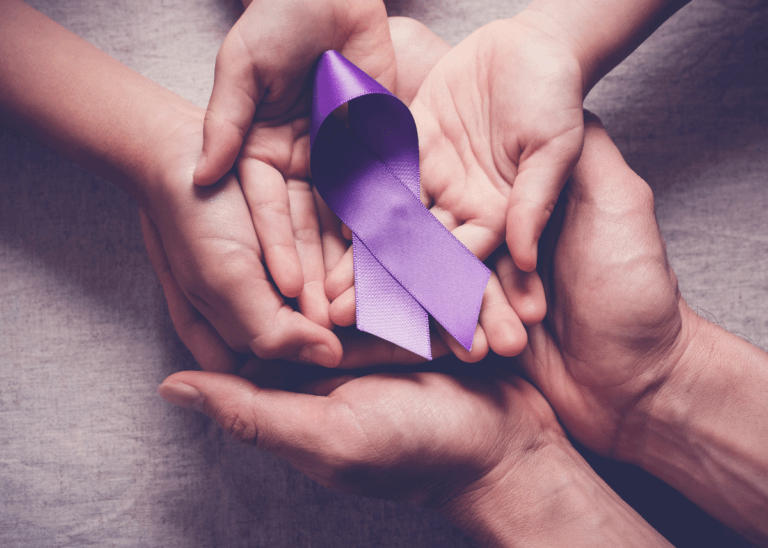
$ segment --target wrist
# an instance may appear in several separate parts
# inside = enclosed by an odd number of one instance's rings
[[[146,153],[146,162],[139,162],[139,169],[129,171],[126,178],[128,182],[125,189],[138,203],[152,214],[155,203],[167,203],[168,196],[178,185],[187,183],[191,186],[194,169],[202,150],[202,137],[204,110],[184,101],[180,100],[158,104],[154,106],[152,115],[147,118],[151,121],[146,133],[151,136],[147,141]]]
[[[564,436],[557,436],[504,462],[492,472],[457,496],[441,509],[444,515],[484,546],[506,547],[565,546],[632,546],[665,545],[665,541],[604,483],[571,445]]]
[[[600,65],[600,60],[594,49],[594,44],[579,33],[568,16],[568,11],[580,9],[578,5],[568,5],[564,14],[564,8],[559,6],[555,9],[550,8],[546,2],[534,2],[514,18],[521,23],[550,40],[559,44],[573,58],[579,69],[582,88],[582,96],[584,98],[597,81],[601,72]]]
[[[617,2],[613,0],[591,0],[587,2],[573,2],[565,0],[534,0],[523,13],[525,17],[551,36],[567,45],[578,59],[584,74],[584,96],[605,75],[631,53],[665,21],[690,0],[648,0],[644,2]]]
[[[648,448],[648,436],[663,423],[668,423],[673,415],[680,415],[679,419],[688,412],[681,407],[686,403],[680,397],[694,380],[690,377],[696,374],[696,369],[690,365],[698,361],[701,350],[701,331],[707,329],[708,322],[699,317],[679,297],[678,306],[680,317],[680,327],[673,341],[663,352],[655,354],[649,353],[653,362],[646,365],[646,371],[652,372],[652,377],[643,382],[643,391],[636,396],[634,403],[622,414],[611,456],[617,460],[642,466],[642,460]],[[669,408],[670,403],[674,406],[674,410]]]
[[[699,317],[682,302],[683,319],[689,334],[688,343],[670,373],[653,396],[642,406],[633,421],[636,426],[633,432],[627,433],[624,453],[616,458],[638,465],[671,485],[710,514],[750,539],[763,543],[768,542],[768,524],[756,517],[763,515],[768,502],[768,420],[765,404],[765,395],[768,388],[768,354],[719,327]]]

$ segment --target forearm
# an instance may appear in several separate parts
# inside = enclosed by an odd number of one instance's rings
[[[637,425],[644,423],[626,457],[673,486],[712,515],[754,541],[768,546],[768,395],[768,354],[734,335],[696,316],[687,306],[683,305],[689,319],[695,326],[693,339],[679,365],[635,421]]]
[[[0,3],[0,108],[0,117],[9,124],[36,137],[58,152],[112,181],[140,201],[147,185],[159,180],[160,158],[165,141],[180,118],[192,111],[192,107],[187,101],[138,74],[20,1],[10,0]]]
[[[584,97],[596,83],[633,51],[665,21],[691,0],[534,0],[520,16],[557,39],[564,41],[577,57],[582,68]]]
[[[514,464],[512,470],[491,479],[493,483],[487,488],[480,488],[454,499],[442,512],[483,546],[496,547],[546,547],[555,546],[614,547],[669,546],[668,542],[605,484],[566,440],[537,450],[535,457]]]

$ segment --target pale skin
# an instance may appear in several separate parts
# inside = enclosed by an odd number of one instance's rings
[[[237,353],[250,352],[265,358],[281,357],[315,362],[327,366],[391,360],[414,362],[413,356],[375,341],[377,352],[357,351],[370,343],[370,338],[352,339],[344,358],[338,338],[330,330],[332,324],[347,325],[354,323],[351,257],[337,258],[343,243],[319,200],[316,213],[307,192],[306,143],[301,126],[306,104],[299,98],[314,54],[292,42],[281,46],[262,22],[278,15],[285,25],[304,25],[313,20],[311,43],[318,48],[336,47],[389,87],[398,79],[392,68],[393,48],[382,25],[382,5],[372,1],[337,4],[314,3],[290,5],[260,2],[249,6],[218,56],[216,81],[205,127],[211,139],[221,133],[223,142],[245,143],[236,167],[254,229],[236,228],[246,222],[242,204],[227,212],[234,223],[228,227],[214,227],[210,215],[205,223],[190,223],[196,217],[180,215],[188,198],[198,206],[205,195],[165,194],[169,188],[184,189],[190,162],[196,162],[197,156],[190,152],[176,158],[177,173],[163,173],[170,184],[149,193],[125,181],[125,188],[139,197],[158,197],[155,207],[143,201],[149,218],[162,223],[156,236],[151,235],[152,223],[143,222],[148,242],[161,245],[165,250],[151,253],[167,292],[178,304],[171,307],[181,336],[206,367],[231,367]],[[424,143],[424,202],[433,205],[433,211],[476,254],[484,259],[503,239],[504,225],[501,207],[506,194],[526,185],[507,185],[498,176],[511,170],[488,165],[486,152],[476,159],[461,152],[462,135],[450,131],[456,120],[436,118],[428,107],[422,110]],[[491,348],[501,355],[514,355],[525,345],[523,324],[534,325],[544,314],[543,292],[536,276],[517,268],[515,291],[504,297],[494,278],[486,298],[486,321],[481,320],[471,352],[466,352],[447,334],[441,333],[449,348],[466,361],[477,361]],[[643,33],[665,3],[656,1],[627,20],[633,22],[619,39],[591,49],[620,49]],[[541,53],[560,60],[554,65],[577,66],[560,51],[567,49],[537,35],[530,41],[545,44],[532,59],[515,65],[538,67]],[[273,66],[266,43],[293,58],[290,70]],[[444,167],[458,162],[467,167],[467,176],[446,183]],[[296,297],[299,311],[310,323],[296,317],[283,297]],[[249,128],[244,121],[252,119],[260,104],[266,120]],[[456,87],[464,83],[462,58],[458,57],[458,77]],[[160,214],[168,204],[175,204],[176,217]],[[443,105],[439,86],[433,105],[439,112]],[[207,351],[207,342],[215,340],[220,352]],[[585,28],[593,21],[582,17],[573,19]],[[548,83],[527,73],[525,81]],[[260,147],[266,139],[284,146]],[[318,214],[326,229],[318,235]],[[460,199],[470,188],[474,200]],[[573,90],[573,85],[557,85],[554,89]],[[556,165],[545,153],[542,164]],[[296,16],[308,9],[314,18]],[[625,21],[623,12],[612,17],[616,21]],[[235,188],[225,194],[239,200]],[[191,131],[180,140],[196,138]],[[596,64],[577,60],[580,67]],[[197,183],[207,184],[197,171]],[[323,241],[324,262],[318,249]],[[534,112],[536,108],[523,108],[522,113]],[[325,282],[327,271],[338,264]],[[213,267],[226,263],[228,270]],[[196,258],[190,267],[188,256]]]
[[[648,346],[646,355],[629,356],[630,366],[613,373],[607,366],[611,363],[598,353],[594,367],[588,368],[579,360],[557,360],[558,352],[573,352],[566,346],[559,348],[554,343],[565,339],[561,330],[566,323],[554,322],[540,327],[536,341],[532,338],[529,348],[537,360],[532,360],[528,349],[520,359],[533,379],[538,366],[546,365],[550,374],[561,382],[548,385],[540,379],[536,381],[562,416],[572,415],[567,421],[576,434],[599,450],[627,460],[631,458],[674,485],[711,512],[757,541],[765,543],[765,530],[761,520],[766,506],[765,469],[765,418],[766,356],[763,352],[694,317],[675,299],[680,315],[680,330],[675,329],[674,306],[661,306],[670,293],[677,300],[676,291],[659,291],[659,312],[641,313],[630,305],[648,306],[645,291],[642,303],[628,301],[627,317],[616,319],[621,310],[613,309],[608,317],[601,315],[605,310],[583,307],[579,310],[569,309],[572,304],[595,304],[596,299],[581,300],[576,298],[550,303],[552,317],[584,317],[585,330],[581,339],[587,348],[597,349],[607,340],[622,348],[628,332],[651,326],[647,334],[639,338]],[[440,504],[445,491],[425,489],[446,514],[478,537],[501,546],[508,531],[518,532],[532,543],[546,534],[563,534],[565,538],[574,539],[585,532],[584,523],[606,522],[621,525],[620,538],[636,538],[645,544],[662,542],[624,506],[595,479],[568,447],[561,445],[562,431],[541,396],[527,384],[507,372],[484,367],[485,379],[457,379],[444,373],[426,372],[409,375],[373,375],[359,379],[350,376],[318,382],[302,388],[317,394],[311,406],[292,409],[279,404],[274,413],[302,412],[327,406],[332,412],[345,411],[348,403],[376,408],[379,403],[371,395],[396,395],[404,381],[423,380],[423,390],[402,391],[406,401],[393,396],[385,411],[397,410],[398,402],[407,409],[403,415],[393,417],[405,420],[413,398],[423,398],[424,407],[445,406],[447,401],[463,401],[474,433],[477,429],[477,416],[488,419],[491,429],[505,429],[511,439],[496,439],[493,444],[452,447],[450,442],[434,444],[435,438],[427,438],[431,451],[445,452],[452,480],[456,478],[455,467],[470,469],[465,487],[458,486],[451,501]],[[201,139],[202,113],[179,98],[135,74],[23,5],[14,2],[0,4],[3,35],[13,39],[2,41],[3,53],[0,57],[0,74],[14,76],[3,80],[2,109],[4,119],[21,126],[73,158],[116,181],[145,204],[153,202],[148,196],[162,187],[164,192],[171,193],[178,189],[172,182],[182,181],[181,188],[191,188],[191,171]],[[606,259],[604,268],[615,267],[622,274],[609,279],[620,284],[614,291],[625,292],[627,266],[637,260],[648,260],[651,267],[637,269],[639,274],[657,274],[657,282],[629,277],[642,288],[646,283],[663,287],[674,279],[668,270],[664,279],[665,261],[660,260],[659,249],[663,254],[663,246],[652,218],[652,206],[642,185],[632,179],[616,150],[607,144],[607,138],[594,123],[587,125],[587,143],[592,143],[575,174],[570,210],[566,210],[564,226],[575,233],[595,225],[611,226],[618,210],[631,221],[626,237],[635,236],[634,247],[640,250],[639,257],[630,257],[630,263]],[[169,398],[188,405],[207,406],[228,401],[238,405],[250,404],[250,397],[276,396],[274,403],[288,402],[294,394],[273,389],[259,390],[243,379],[229,376],[204,377],[214,379],[211,395],[199,400],[202,393],[194,385],[204,373],[187,372],[191,377],[173,378],[182,384],[166,383],[163,392]],[[500,503],[514,490],[515,470],[529,462],[534,462],[525,470],[545,488],[528,507],[542,510],[525,521],[523,532],[507,525],[509,503]],[[189,212],[200,211],[200,221],[217,212],[203,208],[218,203],[225,203],[224,213],[231,215],[245,204],[242,194],[234,191],[233,179],[224,182],[215,192],[216,200],[205,199],[205,195],[180,193],[175,204]],[[177,290],[182,297],[177,303],[184,313],[191,313],[189,325],[200,328],[202,335],[189,339],[194,344],[197,340],[218,361],[229,349],[208,323],[202,321],[171,273],[163,279],[165,285]],[[553,264],[555,271],[562,260],[569,271],[579,271],[579,265],[572,263],[581,240],[565,237],[557,243]],[[612,185],[623,184],[629,197],[640,196],[632,205],[616,203],[616,197],[599,185],[593,189],[588,181],[600,181],[606,174],[606,165],[613,176]],[[606,442],[593,432],[598,428],[582,410],[585,406],[596,412],[600,432],[613,416],[623,415],[625,420],[611,432],[610,438],[623,443]],[[370,462],[363,454],[347,456],[347,460],[330,459],[330,477],[334,479],[334,466],[344,465],[343,470],[363,471]],[[579,516],[574,521],[565,520],[562,527],[552,528],[549,519],[544,532],[541,515],[551,516],[556,509],[565,510],[561,516]],[[48,82],[58,82],[54,95],[45,85],[25,87],[37,71],[29,71],[31,66],[43,71]],[[308,438],[321,449],[341,450],[350,449],[337,445],[334,437]],[[396,439],[411,441],[404,456],[413,459],[418,453],[418,436],[404,438],[392,429]],[[94,81],[82,78],[89,72],[77,70],[82,62],[89,70],[98,67],[98,74],[108,73],[110,77]],[[597,388],[607,375],[615,375],[609,384],[620,389],[607,391],[608,397],[600,398]],[[573,291],[575,295],[584,290],[576,281],[590,280],[588,275],[566,283],[559,290]],[[300,450],[296,453],[304,459],[303,464],[309,470],[316,455],[311,451]],[[424,503],[429,499],[400,491],[393,495]],[[479,468],[473,453],[490,456],[489,466]],[[209,369],[226,371],[235,366],[234,362],[220,361]],[[339,422],[339,430],[330,434],[344,434],[345,427],[350,425],[348,415]],[[449,427],[462,424],[461,420],[454,422],[438,421],[448,427],[437,434],[452,433]],[[500,267],[502,286],[510,287],[508,272]],[[276,439],[301,425],[288,423],[287,429],[276,433]],[[392,428],[412,427],[408,421],[387,423]],[[252,363],[250,371],[256,380],[264,371]],[[398,463],[402,453],[396,453],[385,464]],[[506,451],[519,459],[508,462],[501,454]],[[638,318],[644,321],[640,327],[625,323]],[[154,256],[152,261],[163,266],[163,256]],[[238,390],[245,398],[244,402],[232,397]],[[108,130],[119,124],[124,131],[117,133]],[[362,389],[373,382],[374,394]],[[84,109],[89,109],[91,117],[78,116]],[[256,419],[264,422],[271,408]],[[235,215],[235,219],[250,219],[246,208],[246,215]],[[180,142],[179,148],[158,145]],[[530,450],[539,444],[551,450]],[[613,382],[623,376],[632,382]],[[349,486],[350,474],[341,474],[347,481],[345,487]],[[625,328],[611,336],[611,330],[618,327]],[[448,419],[453,409],[438,417]],[[383,436],[388,448],[392,437]],[[247,422],[235,423],[239,428],[248,426]],[[188,196],[202,197],[199,204]],[[610,247],[605,247],[605,255],[610,259]],[[639,366],[650,362],[654,365],[645,369]],[[589,200],[578,201],[579,196],[590,196]],[[343,406],[331,401],[335,398],[341,399]],[[231,413],[221,413],[221,418],[232,417]],[[577,490],[563,489],[563,478],[566,485]],[[567,505],[575,501],[580,503],[569,509]],[[410,434],[420,434],[417,430],[405,430]],[[362,478],[368,481],[370,474],[360,474]],[[168,156],[159,156],[158,151],[168,152]],[[550,537],[544,543],[551,545],[554,540]],[[524,451],[514,444],[521,441]],[[333,431],[334,423],[324,425]],[[273,446],[281,452],[279,441]],[[61,90],[74,92],[70,97]],[[42,29],[38,35],[32,30],[36,28]],[[635,401],[634,405],[627,406],[626,401]],[[595,545],[595,539],[589,538],[590,545]],[[186,172],[187,180],[178,174]],[[373,472],[379,477],[380,472],[374,468]],[[339,456],[331,451],[325,455]],[[490,404],[496,412],[485,407]],[[146,215],[143,222],[152,220]],[[464,439],[471,438],[463,431]],[[25,43],[25,35],[32,38]],[[622,370],[630,369],[627,376]],[[532,454],[538,458],[527,459]],[[601,234],[589,231],[593,236]]]
[[[331,218],[319,218],[307,177],[303,143],[306,139],[305,119],[251,128],[241,159],[243,181],[230,174],[212,187],[193,186],[191,177],[202,140],[203,111],[133,72],[19,1],[3,2],[3,29],[12,40],[4,41],[0,77],[4,76],[3,117],[89,168],[114,181],[138,201],[149,255],[165,290],[176,329],[205,370],[236,371],[248,352],[267,359],[280,357],[330,366],[417,360],[414,355],[370,337],[344,335],[347,350],[345,359],[339,339],[329,328],[328,303],[324,293],[325,261],[342,256],[345,247]],[[279,289],[267,275],[265,254],[253,226],[260,209],[247,201],[264,201],[258,184],[277,173],[280,187],[290,198],[291,221],[305,279],[297,299],[302,315],[286,304]],[[498,283],[483,307],[482,318],[510,317],[517,327],[511,349],[519,353],[525,343],[525,334]],[[288,184],[273,166],[251,157],[250,151],[267,157],[287,173]],[[403,89],[412,93],[424,75],[411,70],[418,80],[404,78]],[[488,347],[484,337],[469,356],[473,360],[485,355]],[[112,78],[91,82],[94,65]],[[447,353],[445,346],[435,338],[435,355]],[[320,235],[320,221],[328,228]]]
[[[508,294],[510,305],[525,325],[538,324],[546,309],[541,283],[534,270],[537,262],[537,244],[566,180],[581,153],[583,138],[582,100],[597,81],[639,45],[652,32],[686,2],[665,0],[618,2],[611,0],[537,0],[514,18],[493,22],[475,31],[440,60],[426,78],[411,106],[419,130],[423,199],[435,215],[478,257],[486,258],[505,241],[514,262],[507,265],[507,272],[515,278],[514,291]],[[354,280],[351,253],[328,275],[327,288],[333,321],[341,326],[354,324]]]
[[[222,180],[215,189],[202,193],[191,186],[191,160],[201,140],[202,112],[132,72],[25,5],[10,2],[2,5],[3,33],[15,39],[0,73],[14,77],[3,81],[4,96],[3,113],[14,123],[29,128],[33,133],[84,164],[116,180],[146,206],[142,221],[152,261],[169,296],[169,304],[180,332],[190,336],[186,341],[211,371],[229,371],[238,364],[226,359],[228,346],[196,312],[170,266],[172,258],[164,253],[161,238],[167,235],[164,217],[152,221],[152,208],[159,196],[174,210],[181,210],[201,227],[218,214],[217,223],[224,226],[223,236],[200,236],[205,241],[224,242],[226,251],[240,250],[234,229],[251,221],[235,177]],[[581,470],[587,488],[602,490],[602,484],[566,445],[560,447],[564,436],[551,411],[532,386],[504,372],[502,378],[510,378],[501,389],[484,379],[458,381],[445,374],[426,375],[428,397],[462,397],[461,386],[476,384],[483,392],[501,396],[495,412],[495,421],[519,431],[527,446],[538,438],[555,448],[573,468]],[[639,533],[655,539],[655,534],[614,496],[607,496],[605,514],[617,527],[638,529]],[[37,94],[25,86],[36,80],[23,77],[38,72],[30,67],[42,70],[55,91],[53,95],[41,85]],[[194,246],[196,232],[189,238],[172,223],[173,216],[168,216],[173,244]],[[485,402],[492,401],[471,392],[466,404],[476,407],[466,418],[485,414]],[[32,46],[39,41],[41,47],[56,46],[52,67],[35,57],[42,51]],[[314,390],[345,389],[336,378],[313,383]],[[415,391],[402,393],[400,397],[415,398],[428,408],[431,400],[415,385]],[[262,378],[268,370],[253,359],[244,372]],[[467,452],[448,468],[460,468],[474,456]],[[82,68],[110,77],[95,83]],[[501,461],[507,447],[501,442],[494,452],[494,460]],[[90,117],[74,116],[87,103]],[[457,486],[476,481],[478,476],[459,481]],[[122,132],[111,132],[116,123],[124,124]],[[439,505],[441,493],[434,493],[433,502]],[[290,366],[281,365],[278,371],[284,373]],[[428,501],[414,494],[414,500]],[[115,107],[125,103],[125,111]],[[30,43],[23,40],[26,31]],[[382,394],[374,384],[375,393]],[[361,383],[349,383],[352,388]]]
[[[168,378],[159,389],[162,396],[171,402],[205,412],[237,439],[280,454],[318,482],[348,492],[403,500],[436,507],[485,546],[661,546],[668,545],[595,475],[568,443],[551,409],[538,391],[511,372],[509,362],[497,357],[468,369],[454,362],[442,362],[431,369],[412,373],[383,373],[324,378],[305,377],[306,382],[278,380],[268,370],[254,371],[252,381],[236,376],[198,372],[180,372]],[[595,222],[610,223],[616,219],[618,203],[624,203],[640,217],[631,230],[613,235],[614,248],[641,246],[637,254],[646,259],[642,244],[663,255],[663,243],[653,215],[652,200],[637,204],[635,192],[643,192],[643,183],[629,169],[599,123],[592,119],[587,126],[585,153],[567,190],[569,203],[554,260],[555,268],[591,268],[591,259],[571,233],[591,232]],[[567,296],[581,291],[582,277],[563,277],[564,302],[580,305],[570,313],[589,313],[595,301],[577,302]],[[660,272],[641,267],[637,278],[652,284]],[[596,331],[583,334],[586,344],[601,344]],[[623,289],[621,276],[611,276],[611,289]],[[627,302],[621,311],[634,318],[633,302]],[[586,204],[570,203],[570,197],[590,197]],[[660,351],[651,347],[644,351],[651,356]],[[542,246],[543,257],[550,255],[546,244]],[[502,284],[507,279],[502,267]]]
[[[218,54],[213,92],[206,115],[203,156],[195,171],[195,183],[205,185],[234,165],[244,189],[267,266],[283,296],[298,297],[299,309],[304,315],[323,326],[354,324],[354,293],[348,292],[331,307],[328,299],[336,299],[352,282],[351,251],[341,258],[349,243],[343,239],[331,212],[316,195],[318,215],[322,221],[323,261],[318,253],[308,253],[305,243],[297,240],[295,234],[309,235],[314,242],[319,239],[308,225],[297,230],[296,223],[306,220],[307,210],[301,215],[292,210],[289,192],[309,187],[307,96],[312,68],[319,54],[326,49],[335,48],[409,103],[414,94],[404,95],[403,90],[416,90],[425,74],[401,70],[399,64],[416,57],[413,49],[399,47],[397,68],[393,70],[397,43],[391,42],[388,27],[384,33],[379,23],[387,24],[385,8],[379,0],[349,2],[245,3],[246,11],[229,34]],[[466,361],[476,361],[486,355],[490,348],[503,355],[514,355],[526,344],[523,323],[536,323],[543,314],[543,294],[538,291],[539,308],[523,307],[519,312],[509,305],[496,279],[492,280],[485,300],[494,322],[480,321],[470,352],[464,349],[438,326],[438,332],[451,350]],[[411,363],[416,357],[375,341],[381,352],[347,352],[343,363],[359,365],[397,358]],[[448,224],[461,241],[475,253],[474,239],[485,238],[486,229],[473,230],[471,223],[463,227]],[[326,273],[336,266],[342,277],[322,283]],[[289,37],[311,35],[308,48]],[[444,222],[451,221],[440,214],[444,204],[440,203],[432,211]],[[430,204],[430,189],[425,181],[422,200]],[[276,67],[274,59],[287,57],[292,61]],[[366,347],[373,341],[370,337],[362,337]],[[280,27],[264,22],[279,19]],[[349,341],[353,349],[364,343]],[[487,334],[483,326],[488,326],[493,331]],[[435,339],[435,346],[446,346]],[[445,352],[436,347],[436,355]]]
[[[342,345],[330,329],[293,310],[269,280],[244,194],[236,179],[230,175],[214,187],[202,188],[192,185],[192,173],[200,152],[204,111],[135,73],[23,3],[11,0],[0,3],[3,39],[0,45],[0,75],[3,92],[0,96],[0,108],[3,118],[88,168],[113,181],[135,198],[144,211],[143,222],[149,242],[163,243],[150,253],[166,291],[180,298],[172,301],[173,318],[181,337],[205,369],[234,372],[240,360],[234,352],[252,352],[259,356],[291,358],[332,366],[341,362]],[[94,78],[95,73],[110,77]]]
[[[686,2],[678,0],[645,0],[640,2],[537,0],[518,16],[480,28],[441,61],[427,79],[413,105],[422,144],[422,197],[435,213],[478,258],[486,259],[505,239],[518,270],[516,294],[510,298],[512,308],[522,324],[535,324],[544,315],[545,299],[535,272],[537,242],[563,185],[582,149],[581,101],[595,83]],[[383,30],[383,3],[375,0],[290,3],[246,2],[246,12],[226,40],[217,59],[216,81],[206,117],[203,161],[198,164],[195,179],[200,184],[209,184],[233,165],[251,121],[273,124],[303,116],[307,103],[297,99],[308,87],[308,70],[322,49],[336,48],[393,90],[392,49]],[[277,173],[257,183],[265,215],[254,219],[257,233],[264,244],[267,265],[286,296],[298,291],[301,274],[293,243],[287,195]],[[355,321],[352,260],[349,254],[338,263],[326,260],[326,269],[333,268],[326,283],[332,323],[351,326]],[[507,355],[516,350],[520,323],[507,312],[503,332],[486,337],[479,329],[476,345]],[[471,362],[485,354],[479,350],[467,355],[450,337],[440,332],[453,351]],[[284,36],[313,35],[309,48],[293,49]],[[278,67],[269,55],[277,49],[292,60]],[[274,27],[264,24],[270,17],[281,22],[281,34],[276,37]],[[326,303],[315,293],[313,309],[325,309]],[[258,158],[275,167],[269,156]]]
[[[546,397],[569,432],[597,452],[639,465],[671,484],[714,516],[760,545],[768,545],[765,515],[768,504],[768,405],[768,354],[696,316],[681,299],[655,217],[652,193],[646,183],[630,170],[596,118],[586,116],[585,149],[540,246],[540,270],[550,302],[547,320],[531,330],[527,349],[515,360]],[[236,376],[186,371],[169,377],[159,389],[162,396],[174,403],[203,411],[238,438],[276,452],[321,483],[348,491],[433,505],[487,546],[616,545],[659,545],[665,543],[638,521],[571,451],[539,393],[495,362],[480,362],[474,370],[481,378],[448,364],[439,364],[442,370],[328,378],[289,385],[274,382],[267,369],[253,370],[253,382]],[[499,257],[496,266],[503,286],[508,285],[511,256]]]
[[[193,180],[197,185],[208,186],[218,182],[233,166],[239,176],[252,213],[254,228],[264,252],[265,263],[283,297],[298,298],[300,312],[320,325],[330,328],[329,303],[324,292],[325,269],[322,256],[316,253],[319,229],[313,203],[299,198],[308,185],[308,156],[307,117],[309,110],[310,77],[316,60],[323,51],[330,49],[341,51],[387,88],[394,90],[397,76],[394,53],[384,4],[377,0],[314,2],[291,0],[285,2],[243,1],[245,11],[228,34],[217,55],[214,84],[204,123],[202,154],[195,169]],[[294,36],[303,36],[303,41],[295,41]],[[296,211],[299,204],[306,207]]]

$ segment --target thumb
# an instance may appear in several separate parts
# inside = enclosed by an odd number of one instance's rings
[[[527,158],[524,152],[510,195],[507,217],[507,245],[516,264],[524,272],[531,272],[536,268],[538,240],[552,213],[560,193],[571,171],[579,158],[583,143],[583,125],[579,125],[538,147]]]
[[[237,23],[226,37],[217,55],[213,88],[204,121],[202,154],[195,169],[193,180],[196,185],[207,186],[218,181],[232,168],[254,117],[257,104],[261,101],[264,91],[257,79],[250,61],[251,57],[243,41],[237,38],[239,28]]]
[[[235,439],[270,451],[288,459],[296,466],[312,476],[322,475],[322,466],[317,466],[328,458],[329,453],[328,446],[333,444],[335,433],[345,421],[333,416],[334,405],[325,397],[258,387],[242,377],[228,374],[196,371],[183,371],[170,376],[157,389],[161,397],[170,403],[202,412],[218,423],[221,428]]]

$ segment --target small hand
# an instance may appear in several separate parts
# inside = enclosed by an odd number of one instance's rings
[[[278,123],[292,120],[308,112],[307,92],[311,87],[310,78],[315,62],[324,51],[335,48],[391,90],[395,84],[396,70],[384,3],[379,0],[330,0],[319,2],[311,0],[286,0],[279,2],[256,0],[252,2],[243,1],[247,8],[228,34],[217,55],[214,85],[205,118],[203,152],[194,174],[195,184],[208,185],[220,179],[233,165],[253,121],[267,120]]]
[[[682,318],[690,312],[679,295],[676,278],[667,261],[664,243],[655,218],[653,196],[649,186],[629,168],[597,119],[588,114],[584,151],[541,242],[539,266],[548,296],[548,314],[543,324],[529,328],[529,346],[518,358],[528,376],[550,402],[565,426],[575,437],[597,452],[614,456],[621,451],[629,433],[633,412],[650,401],[662,381],[668,376],[690,337]],[[496,268],[504,286],[507,272],[514,265],[508,254],[497,261]]]
[[[455,50],[448,53],[448,45],[419,23],[404,19],[391,25],[398,70],[396,95],[407,104],[416,96],[411,106],[419,131],[421,166],[422,200],[442,223],[477,256],[484,259],[503,242],[506,198],[486,177],[474,167],[467,171],[452,149],[446,151],[446,140],[434,117],[443,111],[430,112],[417,102],[430,87],[446,91],[438,82],[440,69],[448,59],[456,59]],[[527,340],[521,320],[526,323],[537,323],[544,315],[543,291],[537,277],[520,271],[515,286],[508,285],[506,296],[494,274],[485,292],[479,327],[476,333],[471,352],[465,350],[439,326],[438,331],[453,352],[463,360],[475,362],[485,356],[489,348],[500,354],[510,356],[520,352]],[[352,325],[355,320],[355,304],[353,264],[351,249],[328,275],[326,287],[331,303],[331,319],[338,325]]]
[[[241,186],[233,175],[228,175],[214,186],[202,188],[192,184],[192,169],[197,158],[202,137],[202,112],[193,111],[183,114],[169,146],[169,158],[162,179],[147,196],[147,209],[142,218],[142,226],[151,259],[165,290],[174,323],[181,337],[205,369],[232,371],[235,363],[233,352],[252,353],[263,358],[289,358],[315,362],[327,366],[338,365],[342,353],[339,341],[330,330],[311,321],[287,305],[269,278],[264,265],[264,257]],[[300,216],[307,204],[300,191],[293,201],[293,210]]]
[[[438,63],[425,81],[412,105],[422,140],[422,175],[426,194],[452,224],[459,225],[471,250],[484,259],[504,240],[506,225],[506,240],[517,267],[531,273],[536,266],[536,244],[568,175],[580,155],[583,139],[582,102],[582,77],[579,62],[568,47],[530,23],[525,12],[512,19],[497,21],[483,27],[468,37]]]
[[[217,56],[214,86],[205,117],[203,147],[193,178],[196,184],[204,186],[219,181],[235,164],[249,207],[268,271],[283,297],[297,298],[300,311],[317,324],[330,328],[329,303],[323,292],[325,272],[323,267],[317,223],[304,160],[309,146],[305,131],[311,73],[317,58],[326,49],[339,49],[390,89],[395,83],[395,64],[384,5],[379,0],[329,1],[290,0],[281,2],[244,2],[246,10],[227,36]]]

